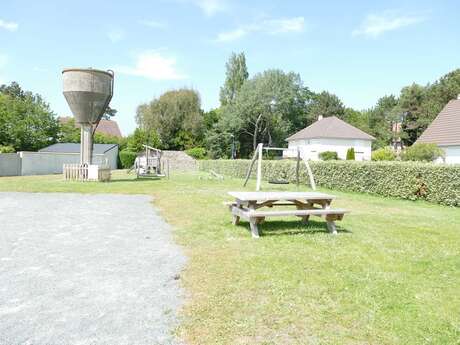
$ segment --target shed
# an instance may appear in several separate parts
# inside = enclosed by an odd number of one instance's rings
[[[93,160],[96,164],[101,163],[106,159],[111,169],[117,169],[118,151],[118,144],[93,144]],[[48,153],[65,154],[80,154],[80,143],[57,143],[39,150],[38,152]]]
[[[298,147],[309,160],[319,160],[319,153],[327,151],[332,151],[337,152],[339,159],[346,159],[347,149],[354,148],[356,161],[371,160],[371,145],[374,137],[334,116],[323,118],[321,115],[316,122],[287,138],[288,148],[283,151],[283,157],[287,158],[296,157]]]
[[[452,164],[460,164],[460,94],[457,99],[451,100],[441,111],[433,121],[417,140],[416,143],[433,143],[438,145],[445,153],[444,162]]]

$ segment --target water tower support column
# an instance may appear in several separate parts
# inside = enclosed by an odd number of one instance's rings
[[[82,123],[81,126],[81,142],[80,159],[80,163],[82,164],[86,164],[90,165],[92,162],[92,151],[93,145],[92,138],[92,125],[87,123]]]

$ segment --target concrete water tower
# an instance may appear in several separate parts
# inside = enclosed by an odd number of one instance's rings
[[[63,93],[70,108],[75,118],[75,122],[79,124],[81,128],[81,137],[80,160],[80,165],[90,166],[92,163],[93,135],[102,116],[106,110],[111,100],[113,94],[114,74],[111,70],[105,71],[89,68],[86,69],[74,68],[63,69]]]

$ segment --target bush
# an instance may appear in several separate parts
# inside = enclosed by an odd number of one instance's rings
[[[338,156],[337,152],[333,151],[325,151],[320,153],[319,154],[319,158],[324,161],[333,160],[338,160]]]
[[[194,158],[199,160],[207,158],[206,157],[207,153],[205,148],[199,147],[195,147],[185,151],[187,154]]]
[[[401,156],[402,160],[407,161],[422,161],[431,162],[435,161],[438,157],[443,157],[444,154],[442,149],[441,149],[435,144],[417,143],[407,148],[403,151]]]
[[[14,153],[16,152],[13,146],[4,146],[0,145],[0,153]]]
[[[392,161],[396,159],[396,155],[394,151],[390,148],[389,147],[385,147],[376,150],[372,152],[371,157],[372,161]]]
[[[327,161],[329,162],[314,161],[309,163],[312,169],[317,185],[332,189],[367,193],[378,194],[384,196],[415,200],[419,199],[451,206],[460,206],[460,165],[444,165],[415,162],[384,162]],[[213,170],[217,173],[238,178],[244,178],[250,163],[250,160],[204,160],[199,162],[200,169],[206,171]],[[296,163],[292,161],[268,161],[264,160],[262,166],[263,180],[271,180],[284,178],[293,183],[296,179]],[[308,175],[302,163],[300,173],[300,179],[308,185]],[[256,177],[254,168],[252,178]]]
[[[135,152],[130,151],[126,150],[123,150],[119,152],[119,156],[122,168],[127,169],[131,168],[134,164],[134,162],[137,156],[137,153]]]
[[[347,160],[353,160],[354,162],[355,158],[355,152],[354,148],[350,148],[347,150],[346,159]]]

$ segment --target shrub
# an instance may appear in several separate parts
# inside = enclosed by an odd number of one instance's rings
[[[206,149],[202,147],[195,147],[185,151],[187,154],[196,159],[202,160],[200,159],[205,159],[207,154]]]
[[[16,152],[13,146],[4,146],[0,145],[0,153],[14,153]]]
[[[420,161],[433,162],[438,158],[444,156],[443,150],[439,148],[436,144],[417,143],[407,148],[403,151],[401,156],[402,160],[407,161]]]
[[[347,150],[346,159],[347,160],[355,160],[355,152],[354,148],[350,148]]]
[[[338,156],[337,152],[333,151],[325,151],[320,153],[319,154],[319,158],[324,161],[333,160],[338,160]]]
[[[344,161],[314,161],[309,163],[312,169],[317,185],[332,189],[377,194],[384,196],[415,200],[419,199],[451,206],[460,206],[460,165],[444,165],[415,162],[366,162]],[[207,171],[212,170],[220,174],[240,178],[244,178],[250,163],[250,160],[204,160],[199,162],[200,169]],[[280,161],[268,161],[264,160],[262,166],[263,180],[271,180],[284,178],[293,183],[296,179],[296,162],[284,160]],[[300,179],[308,185],[308,175],[302,163],[300,171]],[[252,178],[256,177],[254,168]]]
[[[137,153],[135,152],[130,151],[126,150],[123,150],[119,152],[119,156],[122,168],[127,169],[131,168],[134,164],[134,162],[137,156]]]
[[[376,150],[372,152],[371,157],[372,161],[392,161],[396,159],[396,155],[394,151],[390,148],[389,147],[385,147]]]

